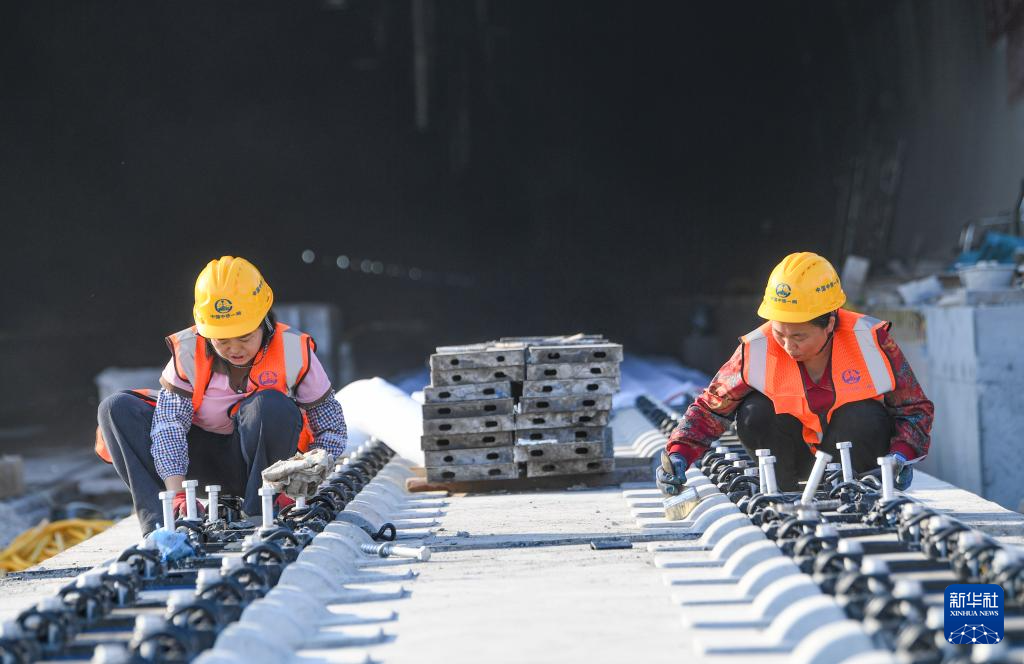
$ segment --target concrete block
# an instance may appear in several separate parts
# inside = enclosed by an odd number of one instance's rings
[[[611,362],[598,363],[576,364],[565,363],[553,364],[535,364],[526,366],[526,380],[552,380],[606,378],[611,377],[616,378],[620,376],[620,364]]]
[[[609,456],[606,442],[586,442],[580,443],[574,442],[564,443],[548,440],[540,441],[526,441],[514,447],[514,458],[516,462],[524,462],[535,460],[556,461],[590,459],[597,459]]]
[[[614,471],[614,459],[593,459],[589,460],[567,460],[563,461],[531,460],[526,463],[526,471],[527,477],[543,477],[561,475],[592,474],[597,473],[606,473]]]
[[[597,426],[604,427],[608,422],[608,411],[576,411],[574,412],[552,412],[519,414],[515,418],[515,427],[518,432],[538,429],[563,428],[578,426],[593,427]]]
[[[466,418],[454,418],[430,420],[423,420],[423,435],[462,434],[487,432],[510,431],[514,429],[514,420],[512,415],[495,415],[493,416]]]
[[[505,464],[513,462],[513,450],[512,446],[502,447],[452,450],[433,452],[425,452],[426,466],[432,467],[471,465]]]
[[[745,574],[761,562],[783,556],[782,552],[775,543],[766,539],[750,541],[737,551],[723,565],[720,573],[704,568],[670,568],[672,572],[667,572],[664,577],[667,584],[678,586],[684,585],[727,584],[737,584]]]
[[[532,345],[526,349],[526,363],[531,364],[576,363],[611,362],[623,362],[623,347],[619,344],[583,344],[581,345]]]
[[[22,456],[16,455],[5,455],[0,456],[0,499],[21,495],[25,489],[23,462]]]
[[[692,588],[686,588],[684,592],[673,594],[673,602],[683,606],[712,606],[720,603],[743,604],[751,603],[770,586],[786,578],[795,576],[806,577],[794,563],[780,552],[779,556],[769,558],[756,564],[742,576],[736,586],[719,585],[713,593],[709,587],[702,587],[698,593]],[[685,586],[695,582],[674,578],[671,584]],[[678,576],[678,572],[673,575]]]
[[[686,554],[682,552],[678,554],[664,553],[655,556],[654,562],[657,567],[668,569],[704,567],[723,567],[731,556],[748,544],[765,541],[765,535],[760,529],[752,525],[731,531],[720,539],[711,550],[709,555],[703,551]]]
[[[507,381],[497,381],[497,382],[434,387],[428,386],[424,388],[424,403],[441,403],[490,399],[506,399],[512,397],[511,383]]]
[[[728,630],[723,630],[720,635],[697,639],[695,646],[696,651],[703,656],[714,655],[757,655],[765,653],[777,653],[790,652],[810,633],[824,626],[843,621],[847,618],[831,597],[817,595],[802,599],[790,605],[777,616],[768,629],[747,639],[739,639]]]
[[[449,482],[472,481],[502,479],[517,479],[519,475],[518,466],[514,463],[501,464],[464,465],[437,467],[438,468],[429,467],[425,468],[428,481],[433,482]]]
[[[511,366],[519,366],[524,364],[524,350],[520,348],[508,349],[468,350],[433,354],[430,358],[430,371],[453,371],[469,369],[476,369],[497,368]]]
[[[579,426],[571,427],[532,430],[526,429],[519,430],[515,435],[517,439],[517,444],[528,444],[532,441],[551,440],[559,443],[574,442],[603,442],[610,439],[608,430],[602,426]]]
[[[492,415],[511,414],[513,407],[513,400],[509,398],[443,403],[429,403],[423,405],[423,419],[436,419],[474,417],[483,417]]]
[[[584,396],[550,397],[525,397],[520,399],[519,404],[520,413],[547,412],[567,412],[581,410],[599,410],[610,411],[612,407],[612,395],[586,395]]]
[[[453,386],[463,384],[474,384],[524,380],[525,373],[522,365],[516,366],[445,371],[431,371],[432,386],[436,387],[443,386]]]
[[[598,395],[613,395],[619,390],[619,378],[601,378],[582,380],[528,380],[524,382],[522,396],[526,398],[535,397],[552,397]]]
[[[497,431],[493,432],[481,432],[451,435],[449,434],[425,435],[421,437],[421,448],[425,451],[437,451],[476,448],[511,446],[515,440],[515,433],[511,431]]]
[[[805,575],[787,577],[773,584],[758,596],[752,604],[746,606],[736,605],[688,607],[683,613],[683,624],[693,629],[730,629],[745,628],[764,629],[790,605],[807,597],[820,596],[822,592],[815,583]]]

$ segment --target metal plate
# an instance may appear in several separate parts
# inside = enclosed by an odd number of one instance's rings
[[[579,426],[605,426],[608,422],[609,411],[588,410],[590,411],[528,413],[518,414],[515,419],[515,427],[517,431],[554,428],[561,428]],[[424,427],[428,423],[424,422]]]
[[[493,465],[513,462],[513,448],[509,446],[499,447],[438,451],[425,451],[425,467],[439,467],[453,465]]]
[[[425,451],[439,451],[476,448],[510,446],[515,442],[515,434],[511,430],[502,432],[488,432],[452,435],[425,435],[421,437],[421,449]]]
[[[568,428],[552,429],[522,430],[516,432],[517,443],[521,441],[553,440],[559,442],[601,442],[610,441],[610,432],[604,427],[566,427]]]
[[[424,399],[426,403],[444,403],[456,401],[469,401],[491,399],[503,399],[512,397],[511,383],[507,381],[497,382],[436,387],[430,386],[424,387]]]
[[[593,459],[589,460],[579,460],[549,461],[545,460],[529,461],[525,464],[527,477],[543,477],[557,475],[591,474],[612,472],[614,468],[614,459]]]
[[[546,337],[541,336],[523,337],[500,337],[499,343],[515,343],[535,345],[578,345],[590,343],[608,343],[607,339],[601,335],[592,335],[579,333],[574,335],[558,335]]]
[[[585,395],[583,396],[553,397],[524,397],[519,400],[519,410],[523,413],[548,412],[565,412],[581,410],[603,410],[610,411],[612,407],[612,395]]]
[[[584,344],[582,345],[542,345],[530,346],[526,352],[526,363],[531,364],[568,363],[606,363],[610,362],[621,363],[623,359],[623,347],[619,344]]]
[[[451,386],[465,384],[488,383],[502,381],[523,381],[525,373],[523,365],[505,367],[473,369],[446,371],[431,371],[432,386]]]
[[[614,395],[619,389],[619,378],[602,378],[582,380],[542,380],[534,381],[528,380],[523,383],[523,397],[555,397],[593,395]]]
[[[425,468],[428,482],[447,482],[510,479],[517,479],[519,475],[518,465],[512,463],[506,464],[493,464],[471,465],[436,467],[438,468],[429,467]]]
[[[461,418],[466,417],[484,417],[492,415],[512,414],[513,401],[510,397],[506,399],[496,399],[443,403],[438,404],[432,403],[423,405],[423,419]]]
[[[549,364],[526,365],[526,380],[558,380],[571,379],[618,378],[620,374],[620,367],[618,363],[607,362],[601,363],[571,364],[569,363]]]
[[[435,354],[430,357],[430,365],[431,371],[454,371],[470,369],[493,368],[512,366],[520,366],[525,363],[524,350],[520,349],[493,349],[462,352],[440,353]]]
[[[491,431],[514,431],[514,421],[512,415],[494,415],[483,417],[454,418],[423,420],[423,435],[480,433]]]
[[[573,442],[565,443],[552,440],[544,440],[540,441],[524,441],[516,445],[514,449],[514,461],[519,462],[525,462],[539,460],[560,461],[565,460],[598,459],[609,456],[605,443],[600,441],[586,442]]]

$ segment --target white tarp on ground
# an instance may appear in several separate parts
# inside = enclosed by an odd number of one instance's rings
[[[402,390],[380,377],[351,382],[336,393],[336,398],[342,405],[349,432],[349,451],[353,450],[368,437],[374,437],[382,441],[401,456],[420,466],[424,465],[424,455],[420,448],[420,438],[422,434],[422,407]]]
[[[644,394],[651,396],[667,404],[675,406],[680,409],[685,409],[695,395],[700,393],[710,382],[710,378],[702,372],[685,366],[673,359],[664,357],[643,357],[627,355],[621,366],[621,382],[620,391],[613,397],[613,408],[633,407],[637,397]]]
[[[664,402],[683,408],[690,402],[691,396],[700,392],[709,384],[710,378],[702,372],[685,366],[673,359],[664,357],[645,357],[627,354],[621,366],[621,391],[615,395],[613,402],[614,408],[632,407],[638,395],[646,394]],[[395,385],[418,401],[422,401],[421,390],[430,380],[429,372],[424,369],[395,376]]]

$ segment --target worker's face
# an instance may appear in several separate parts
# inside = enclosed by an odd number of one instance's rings
[[[792,358],[798,362],[807,360],[816,355],[826,343],[835,323],[834,317],[825,329],[809,323],[787,323],[772,321],[772,332],[775,339]]]
[[[211,343],[218,355],[235,365],[243,365],[249,363],[260,349],[263,339],[263,325],[245,336],[223,339],[211,339]]]

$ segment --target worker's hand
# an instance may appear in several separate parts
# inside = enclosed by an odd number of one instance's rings
[[[895,477],[895,487],[897,490],[904,491],[910,487],[913,479],[913,466],[908,464],[908,460],[900,453],[895,453],[891,456],[896,460]]]
[[[175,519],[183,518],[187,518],[186,497],[186,493],[183,491],[179,491],[175,496],[172,504],[173,506]],[[201,519],[205,517],[206,513],[206,508],[200,501],[196,500],[197,512],[197,516]]]
[[[286,494],[284,493],[279,493],[275,496],[274,503],[275,509],[278,513],[286,507],[290,506],[295,504],[295,500]]]
[[[682,454],[675,452],[670,454],[664,451],[661,455],[661,462],[656,470],[656,485],[661,492],[666,495],[678,495],[685,485],[686,479],[685,472],[690,464]]]

